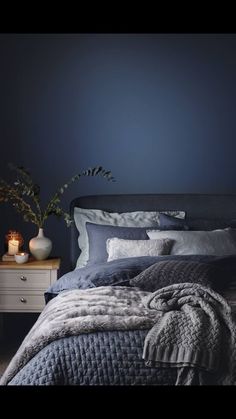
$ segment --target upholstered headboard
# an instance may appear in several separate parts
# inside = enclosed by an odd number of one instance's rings
[[[236,227],[236,194],[232,195],[194,194],[128,194],[120,195],[104,195],[84,196],[76,198],[70,203],[70,213],[73,218],[75,207],[104,210],[109,212],[113,212],[144,211],[179,210],[186,210],[186,220],[190,222],[194,220],[194,229],[206,229],[205,219],[211,221],[210,227],[220,228],[229,225]],[[78,232],[74,223],[71,228],[71,267],[74,268],[80,252],[78,245]]]

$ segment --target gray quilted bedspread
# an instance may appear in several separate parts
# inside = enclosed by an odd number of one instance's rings
[[[134,330],[132,331],[114,331],[98,332],[77,336],[73,336],[56,340],[45,347],[22,368],[9,383],[9,385],[101,385],[174,385],[176,380],[176,368],[151,368],[146,366],[142,356],[144,341],[147,334],[148,330]]]
[[[68,353],[71,359],[72,354],[76,354],[75,359],[78,364],[73,371],[76,375],[80,369],[87,376],[86,370],[93,370],[93,358],[97,365],[94,373],[98,375],[97,383],[108,384],[106,381],[102,383],[103,364],[112,364],[113,374],[118,380],[119,372],[120,355],[128,370],[134,361],[131,355],[140,334],[137,339],[131,339],[131,344],[124,333],[124,338],[119,342],[117,332],[122,331],[149,330],[156,321],[157,313],[145,307],[142,302],[142,298],[148,295],[148,292],[143,292],[135,288],[125,287],[111,287],[107,286],[82,290],[65,291],[49,302],[26,337],[1,378],[0,384],[5,385],[13,382],[14,378],[26,368],[32,368],[33,375],[40,365],[40,375],[44,376],[44,371],[50,383],[55,384],[51,376],[55,368],[62,367],[63,382],[67,383]],[[90,341],[89,334],[97,333],[98,344],[94,341],[91,345],[92,354],[88,360],[88,355],[86,340]],[[115,341],[112,334],[106,339],[100,341],[100,332],[115,332]],[[27,375],[28,384],[35,384],[30,370]],[[140,361],[142,358],[142,348],[144,339],[140,341]],[[58,350],[54,351],[53,342],[58,346]],[[123,342],[127,349],[123,353]],[[87,363],[84,367],[83,359],[87,359]],[[84,347],[80,339],[85,339]],[[114,366],[111,357],[114,356]],[[78,337],[77,341],[71,337]],[[48,357],[48,350],[52,353]],[[41,353],[45,359],[41,360]],[[75,383],[77,379],[75,375]]]

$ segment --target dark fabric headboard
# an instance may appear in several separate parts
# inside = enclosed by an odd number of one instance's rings
[[[205,220],[211,221],[211,228],[220,228],[229,225],[236,226],[236,194],[232,195],[194,194],[128,194],[120,195],[95,195],[78,197],[73,200],[70,205],[70,213],[73,218],[74,212],[74,207],[78,207],[92,209],[99,209],[111,212],[120,212],[137,211],[182,210],[186,211],[186,220],[190,222],[193,221],[193,229],[205,229],[206,224]],[[74,223],[71,227],[71,268],[74,268],[80,252],[78,245],[78,232]]]

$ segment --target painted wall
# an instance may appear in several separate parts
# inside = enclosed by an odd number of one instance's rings
[[[10,161],[30,169],[36,181],[41,185],[44,202],[63,183],[74,174],[89,166],[100,164],[111,170],[117,179],[117,183],[109,183],[100,178],[92,179],[85,178],[71,188],[63,197],[62,205],[68,210],[70,200],[77,195],[107,193],[149,193],[166,192],[236,193],[236,105],[236,34],[231,34],[31,34],[0,34],[0,125],[1,157],[0,176],[6,178],[10,175],[6,165]],[[62,273],[69,269],[69,231],[63,221],[51,217],[45,227],[45,232],[54,242],[53,254],[63,257]],[[0,248],[3,253],[4,234],[11,228],[19,229],[24,236],[27,248],[28,240],[37,233],[33,225],[24,223],[9,205],[0,204]]]

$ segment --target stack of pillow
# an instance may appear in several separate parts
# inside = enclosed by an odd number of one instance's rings
[[[80,268],[88,265],[111,260],[115,258],[137,256],[155,256],[165,254],[169,254],[171,241],[167,238],[150,241],[147,232],[148,229],[180,229],[187,228],[185,221],[185,211],[141,211],[122,213],[112,213],[100,210],[75,208],[74,213],[75,224],[79,232],[78,243],[81,252],[76,267]],[[120,239],[112,241],[113,238]],[[128,240],[133,242],[124,242]],[[117,249],[118,253],[114,250]]]
[[[219,220],[194,220],[186,224],[185,211],[175,211],[147,212],[143,211],[122,213],[111,213],[99,210],[75,208],[74,218],[79,233],[78,242],[81,252],[77,262],[77,269],[64,275],[49,288],[45,295],[46,302],[62,291],[75,288],[87,288],[111,285],[133,286],[145,291],[153,292],[160,288],[176,283],[189,282],[199,283],[222,291],[228,289],[227,299],[236,305],[236,228],[227,228],[227,224],[236,227],[230,222]]]
[[[143,256],[176,255],[205,255],[224,256],[236,254],[236,240],[235,229],[227,228],[207,231],[203,230],[192,231],[186,223],[184,211],[142,211],[122,213],[112,213],[100,210],[75,208],[74,216],[76,225],[79,231],[79,235],[78,242],[81,252],[77,262],[77,268],[104,262],[109,262],[116,259]]]

